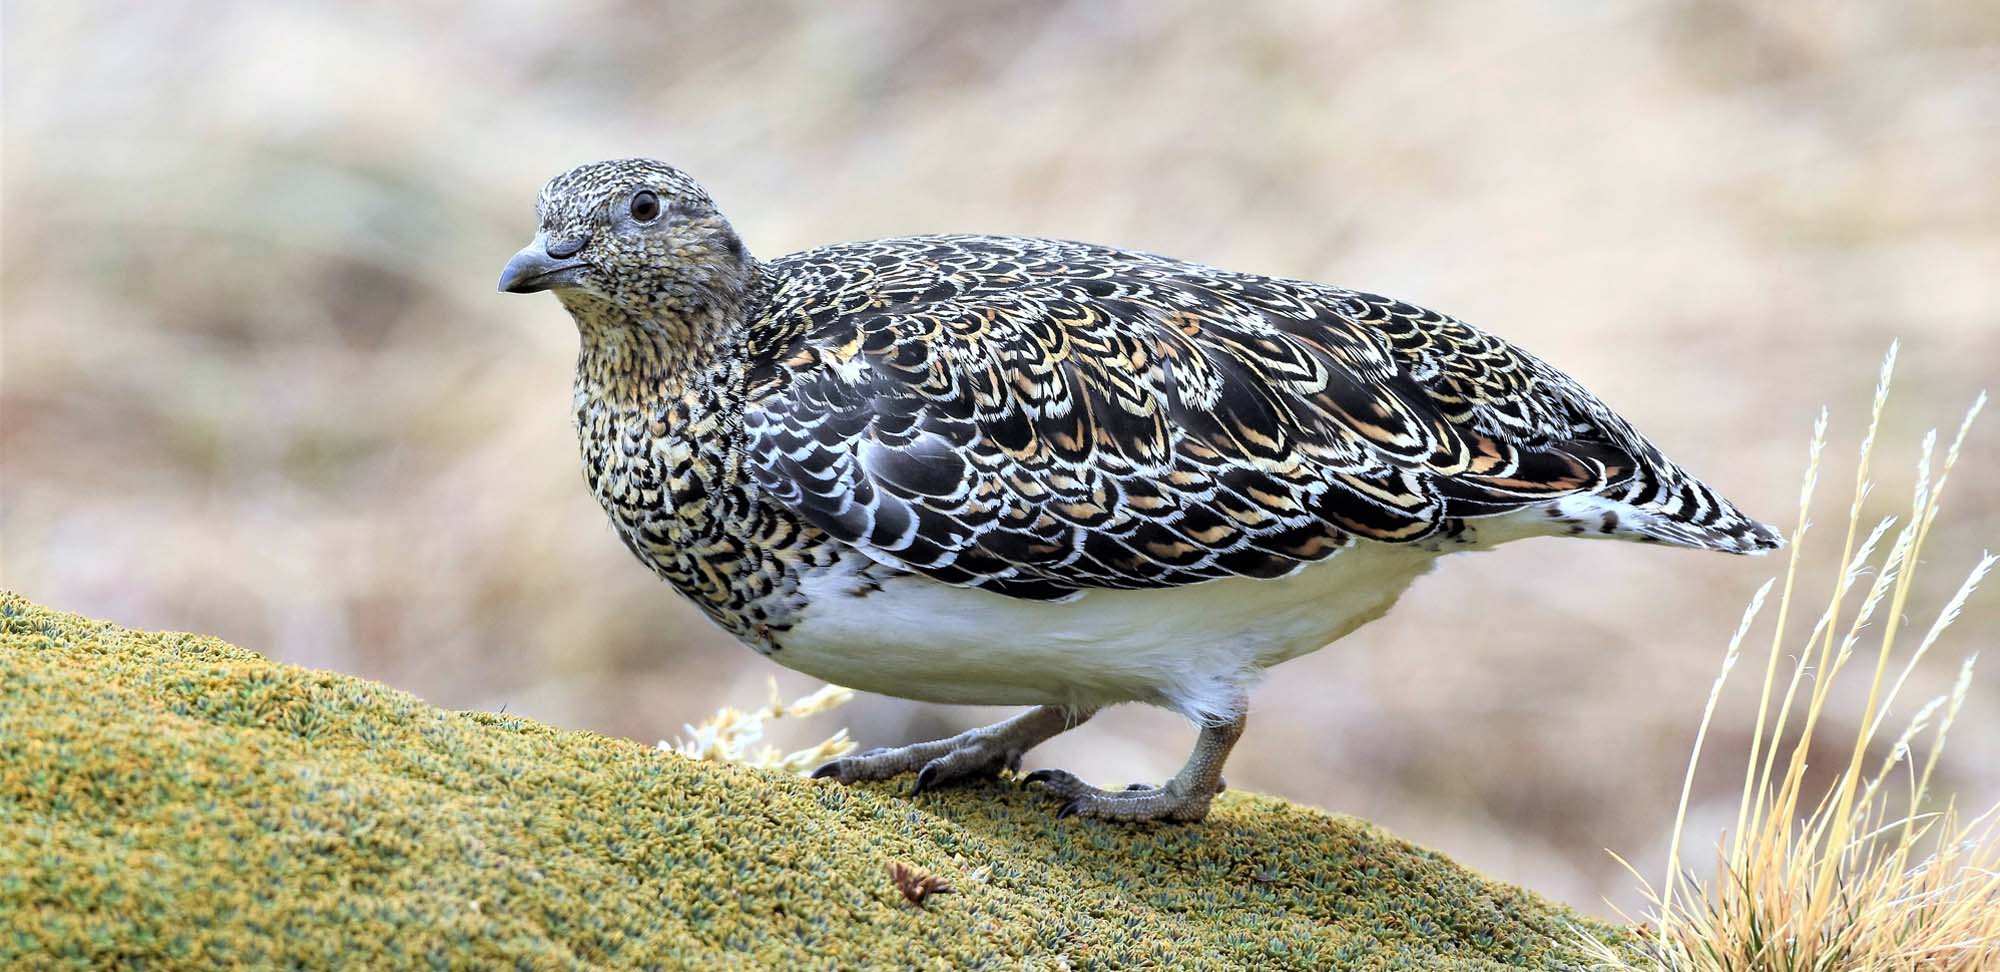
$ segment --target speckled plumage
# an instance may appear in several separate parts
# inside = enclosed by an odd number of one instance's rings
[[[533,270],[576,256],[548,279],[583,334],[574,399],[588,482],[634,553],[733,633],[780,661],[819,597],[868,598],[892,586],[907,605],[926,604],[925,583],[1019,601],[1068,602],[1096,591],[1169,589],[1227,578],[1280,579],[1358,548],[1392,545],[1431,555],[1549,532],[1599,535],[1737,552],[1774,548],[1777,536],[1677,467],[1592,394],[1539,359],[1458,321],[1393,299],[1311,283],[1230,272],[1149,254],[1075,242],[969,235],[911,237],[827,246],[766,261],[753,259],[703,189],[675,169],[640,159],[581,166],[544,189]],[[1130,697],[1175,706],[1208,722],[1228,716],[1229,703],[1115,686],[1090,695],[925,692],[957,701],[1038,702],[1084,710]],[[961,603],[1004,624],[1051,625],[1046,615],[975,598]],[[1246,671],[1295,654],[1307,632],[1243,656]],[[1405,578],[1356,609],[1356,625],[1388,609]],[[948,679],[959,669],[902,661],[911,679]],[[819,667],[869,679],[865,658],[837,658]],[[841,641],[812,651],[866,655],[870,645]],[[658,194],[658,218],[638,220],[641,194]],[[866,687],[902,694],[891,669]],[[1325,638],[1347,630],[1329,618]]]

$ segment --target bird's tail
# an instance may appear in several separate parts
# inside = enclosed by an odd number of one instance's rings
[[[1605,492],[1567,496],[1557,501],[1566,519],[1608,536],[1755,556],[1783,547],[1783,538],[1775,528],[1750,516],[1706,484],[1670,466],[1651,477],[1641,476]]]

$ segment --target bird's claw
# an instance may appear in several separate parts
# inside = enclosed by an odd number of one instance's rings
[[[1056,812],[1057,819],[1080,816],[1131,822],[1156,821],[1198,821],[1206,815],[1213,793],[1195,794],[1182,792],[1175,785],[1159,786],[1135,782],[1120,790],[1104,790],[1090,785],[1065,770],[1049,768],[1030,772],[1020,780],[1024,787],[1033,786],[1064,801]]]
[[[815,779],[834,779],[844,782],[887,779],[914,770],[917,774],[910,791],[912,797],[958,781],[997,777],[1002,770],[1018,769],[1022,756],[1020,751],[999,741],[975,736],[970,739],[958,738],[897,748],[881,748],[831,761],[817,768],[810,776]]]

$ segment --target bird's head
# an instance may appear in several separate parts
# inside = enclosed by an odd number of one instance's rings
[[[635,325],[681,331],[738,305],[752,284],[756,265],[732,227],[700,185],[677,169],[649,159],[622,159],[585,164],[555,177],[542,190],[537,204],[538,228],[533,240],[507,263],[498,283],[499,291],[514,293],[553,291],[580,321],[609,315]]]

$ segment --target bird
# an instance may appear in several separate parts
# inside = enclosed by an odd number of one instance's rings
[[[920,235],[827,245],[771,259],[755,258],[704,187],[667,163],[637,157],[581,164],[540,190],[534,239],[504,265],[499,291],[554,294],[580,333],[572,403],[586,483],[631,553],[728,632],[774,663],[853,689],[930,702],[1029,707],[1008,720],[941,739],[840,757],[812,774],[848,783],[916,773],[911,793],[1009,775],[1059,801],[1058,815],[1134,822],[1203,820],[1224,783],[1223,764],[1245,730],[1250,691],[1268,668],[1326,646],[1385,614],[1440,557],[1536,536],[1601,537],[1750,555],[1780,547],[1780,536],[1686,472],[1577,381],[1524,350],[1448,316],[1368,292],[1216,268],[1135,250],[1063,240],[984,235]],[[1058,768],[1019,773],[1028,750],[1125,702],[1181,713],[1198,728],[1193,752],[1169,781],[1102,789]]]

